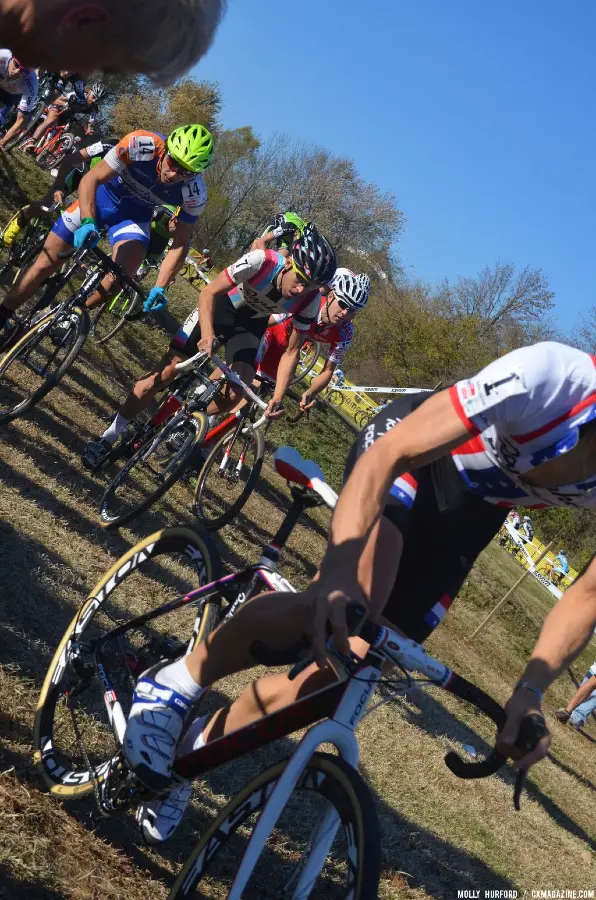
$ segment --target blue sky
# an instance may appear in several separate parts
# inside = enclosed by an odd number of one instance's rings
[[[230,128],[250,124],[261,138],[280,130],[295,139],[315,142],[354,160],[363,177],[394,193],[407,221],[398,249],[409,274],[434,283],[474,273],[499,259],[542,268],[556,294],[558,322],[565,328],[596,302],[595,274],[596,160],[595,98],[596,94],[596,3],[592,0],[372,0],[308,0],[267,6],[245,0],[232,0],[214,46],[193,74],[220,82],[224,103],[223,124]]]

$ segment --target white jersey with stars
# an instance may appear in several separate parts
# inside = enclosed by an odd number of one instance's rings
[[[460,381],[449,390],[455,410],[474,437],[451,452],[458,470],[470,490],[487,501],[498,505],[537,508],[548,506],[565,506],[596,507],[596,467],[584,481],[550,488],[537,488],[523,482],[523,476],[544,462],[572,450],[579,438],[579,427],[596,417],[596,357],[569,346],[554,342],[544,342],[513,351],[489,365],[473,378]]]

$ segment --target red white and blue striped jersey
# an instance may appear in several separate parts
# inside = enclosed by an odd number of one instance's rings
[[[596,357],[566,345],[554,342],[544,342],[513,351],[489,365],[473,378],[460,381],[450,389],[451,400],[459,417],[473,435],[467,442],[452,451],[454,461],[469,490],[492,504],[533,508],[559,506],[596,507],[596,458],[591,476],[581,482],[549,488],[538,488],[524,483],[521,477],[542,463],[569,451],[578,443],[580,427],[596,417]]]
[[[319,310],[319,296],[317,291],[308,290],[289,298],[284,298],[275,286],[275,279],[285,265],[286,257],[272,250],[255,250],[247,253],[240,259],[225,269],[226,276],[233,287],[227,294],[235,308],[246,306],[252,309],[254,318],[261,318],[279,312],[292,314],[294,327],[297,331],[307,331],[315,320]]]

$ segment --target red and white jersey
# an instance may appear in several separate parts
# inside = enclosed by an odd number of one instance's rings
[[[456,465],[469,490],[496,505],[536,508],[551,506],[589,507],[596,506],[596,460],[590,477],[581,482],[549,488],[537,488],[521,482],[522,476],[546,461],[572,450],[579,438],[579,427],[596,417],[596,357],[566,345],[554,342],[544,342],[514,351],[487,366],[476,377],[458,382],[449,391],[455,410],[474,437],[451,452]]]
[[[38,81],[36,73],[33,69],[22,69],[20,73],[14,78],[8,78],[8,65],[13,56],[12,52],[8,49],[0,49],[0,90],[12,95],[21,95],[21,99],[18,105],[18,110],[25,113],[31,112],[37,102],[38,96]]]
[[[288,345],[294,322],[294,316],[282,313],[271,317],[274,321],[273,325],[269,326],[261,342],[257,358],[258,364],[258,374],[265,375],[271,379],[275,380],[280,359]],[[316,321],[312,322],[306,333],[313,339],[330,345],[328,360],[336,366],[341,362],[351,343],[355,331],[351,320],[345,318],[341,323],[324,325],[322,321],[322,314],[327,300],[318,296],[319,310]]]

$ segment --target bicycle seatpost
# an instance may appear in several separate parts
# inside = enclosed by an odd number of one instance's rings
[[[306,509],[322,505],[318,497],[308,493],[306,489],[294,485],[291,490],[293,501],[285,517],[269,545],[263,552],[263,556],[276,564],[281,553],[297,523]]]

